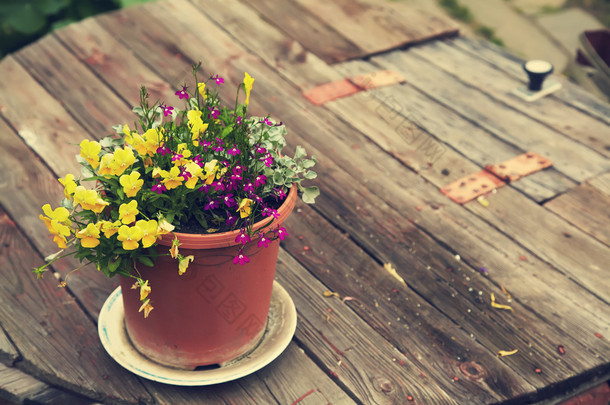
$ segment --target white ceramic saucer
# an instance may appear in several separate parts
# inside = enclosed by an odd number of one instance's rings
[[[120,287],[114,290],[103,305],[98,320],[98,330],[101,341],[105,349],[112,358],[123,367],[137,375],[150,380],[173,385],[188,386],[200,386],[216,384],[233,380],[246,376],[264,367],[280,355],[289,344],[295,332],[297,321],[297,317],[294,303],[286,291],[278,282],[274,281],[271,302],[266,330],[260,343],[252,352],[235,360],[231,361],[219,368],[193,371],[176,369],[164,366],[146,358],[135,349],[127,335],[124,323],[124,312],[121,289]]]

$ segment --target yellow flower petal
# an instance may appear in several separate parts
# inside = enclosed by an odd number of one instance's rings
[[[185,257],[181,257],[179,261],[179,275],[180,275],[184,274],[188,267],[190,262],[194,260],[194,255],[190,255]]]
[[[249,103],[250,94],[253,86],[254,79],[246,72],[245,74],[243,84],[244,82],[244,87],[246,95],[246,99],[244,102],[245,105],[248,105]]]

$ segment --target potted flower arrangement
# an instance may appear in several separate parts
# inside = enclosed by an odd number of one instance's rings
[[[174,94],[184,105],[183,109],[160,102],[150,103],[147,91],[142,86],[139,105],[134,109],[137,119],[134,129],[125,124],[114,127],[116,133],[98,141],[82,140],[77,158],[82,167],[80,177],[70,174],[58,180],[63,184],[65,197],[57,209],[45,204],[41,217],[61,251],[47,257],[47,263],[33,271],[40,277],[54,261],[72,254],[85,264],[92,263],[109,277],[119,275],[121,283],[127,331],[132,343],[141,353],[158,362],[175,367],[188,368],[225,362],[242,354],[254,346],[263,333],[270,300],[279,243],[288,234],[282,224],[294,207],[298,189],[306,203],[313,203],[320,190],[300,185],[303,179],[315,179],[315,157],[308,158],[303,148],[297,145],[293,158],[284,154],[286,127],[268,117],[249,117],[247,111],[254,79],[247,73],[238,87],[235,105],[232,109],[221,105],[217,89],[225,81],[217,75],[210,75],[207,80],[198,81],[199,64],[193,68],[194,92],[185,85]],[[245,100],[239,102],[243,90]]]

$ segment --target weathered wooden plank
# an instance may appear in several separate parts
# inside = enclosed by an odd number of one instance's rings
[[[23,403],[26,405],[81,405],[101,405],[97,401],[84,397],[75,394],[67,391],[58,389],[54,387],[48,386],[47,388],[40,391],[29,394]]]
[[[473,57],[482,59],[486,61],[496,68],[502,70],[520,80],[524,80],[524,75],[522,67],[523,60],[486,40],[477,40],[462,38],[452,41],[452,45],[470,53]],[[552,97],[556,98],[568,105],[583,111],[610,125],[610,105],[591,96],[591,94],[581,87],[558,75],[555,79],[562,83],[562,90],[557,92],[553,93]]]
[[[345,119],[390,153],[415,170],[427,169],[428,175],[434,174],[446,181],[447,166],[455,173],[469,174],[492,162],[489,152],[493,150],[498,158],[503,157],[507,159],[523,151],[485,133],[482,129],[416,91],[409,91],[403,86],[404,91],[397,93],[387,89],[382,93],[367,92],[328,103],[326,107]],[[364,70],[345,70],[341,74],[310,53],[300,53],[298,59],[286,54],[284,37],[281,32],[250,13],[250,9],[237,0],[231,0],[225,8],[207,0],[196,0],[195,4],[219,25],[224,27],[249,50],[254,52],[284,77],[301,89],[305,89],[356,74]],[[553,170],[548,170],[522,180],[514,186],[538,201],[546,200],[577,184]],[[407,119],[405,115],[432,133],[435,137],[421,130]],[[456,153],[454,149],[480,165],[475,165]],[[374,72],[375,66],[362,63]],[[360,65],[357,61],[346,66]],[[440,143],[438,138],[451,146]],[[428,165],[437,162],[433,168]],[[339,69],[345,65],[337,65]]]
[[[332,25],[326,24],[303,7],[295,2],[291,1],[278,2],[271,0],[255,0],[247,3],[269,22],[275,25],[289,38],[293,38],[305,48],[326,62],[333,63],[358,57],[363,54],[363,50],[356,44],[334,29]]]
[[[592,236],[606,245],[610,245],[610,229],[608,225],[610,222],[610,196],[599,191],[593,187],[585,183],[569,191],[546,203],[544,206],[580,229]]]
[[[437,37],[456,35],[458,30],[454,23],[431,14],[424,10],[417,9],[412,6],[396,2],[380,2],[360,0],[337,0],[332,2],[321,0],[297,0],[296,2],[324,22],[355,43],[363,52],[358,57],[364,57],[421,42]]]
[[[36,141],[31,143],[44,158],[44,162],[35,154],[28,147],[16,133],[2,120],[0,124],[0,149],[4,151],[4,155],[0,162],[0,170],[4,174],[1,186],[0,203],[10,216],[19,222],[19,226],[27,232],[32,242],[44,256],[58,251],[57,245],[52,241],[44,224],[38,217],[42,212],[41,207],[46,203],[51,203],[53,208],[57,207],[63,196],[63,188],[47,167],[54,166],[61,170],[62,163],[67,168],[73,168],[75,161],[74,157],[79,147],[57,145],[58,154],[53,156],[53,150],[49,151],[36,145]],[[78,272],[85,277],[76,276],[68,278],[67,282],[70,289],[78,295],[83,305],[95,319],[103,303],[116,284],[89,266]],[[43,109],[31,116],[26,102],[29,98],[20,99],[19,94],[33,92],[33,97],[39,94],[44,102],[45,94],[39,87],[29,86],[34,82],[25,76],[8,74],[9,78],[19,77],[24,79],[15,83],[21,86],[10,93],[1,93],[0,98],[4,99],[4,94],[15,94],[15,100],[10,109],[6,109],[9,118],[19,128],[19,118],[24,116],[24,121],[35,122],[40,115],[42,123],[55,120],[67,122],[67,112],[55,108],[57,101],[47,98],[49,111],[58,114],[45,116]],[[55,263],[53,269],[65,277],[70,272],[81,265],[80,261],[69,258],[65,258]],[[58,129],[52,126],[48,128],[37,125],[36,136],[42,146],[50,143]],[[65,133],[78,137],[78,126]],[[3,63],[0,69],[6,70],[7,63]],[[36,266],[45,264],[42,259]],[[61,141],[69,142],[66,137]],[[80,142],[74,138],[73,143]]]
[[[154,382],[142,379],[142,383],[155,399],[155,404],[166,405],[209,404],[214,405],[224,405],[228,404],[245,405],[251,405],[259,403],[277,404],[270,392],[260,391],[265,393],[254,397],[241,387],[241,385],[233,382],[201,387],[188,387],[168,385]]]
[[[442,380],[436,378],[438,371],[422,366],[423,359],[418,360],[412,353],[403,354],[386,341],[375,331],[338,299],[331,299],[324,297],[323,292],[328,288],[318,281],[293,258],[282,251],[279,257],[277,279],[288,290],[296,305],[300,321],[296,336],[306,351],[317,358],[328,370],[329,374],[343,385],[348,386],[362,403],[398,403],[409,395],[424,403],[455,403],[460,396],[456,392],[467,393],[467,387],[452,387],[448,377]],[[465,382],[465,385],[482,394],[475,383]],[[429,373],[430,379],[422,377],[421,372]],[[444,368],[454,368],[454,365],[446,364]],[[414,347],[412,352],[419,352],[419,347]],[[447,395],[447,388],[454,395]],[[430,349],[422,347],[423,352]]]
[[[104,30],[96,19],[88,19],[76,24],[72,24],[54,33],[69,50],[73,52],[80,61],[87,66],[100,77],[130,106],[135,106],[139,100],[140,88],[143,84],[147,89],[151,102],[158,100],[163,101],[176,99],[175,92],[179,84],[189,79],[188,71],[184,71],[184,77],[176,77],[175,82],[176,86],[172,87],[149,69],[143,69],[141,63],[135,64],[132,52],[120,44],[117,38],[113,37],[110,32]],[[132,115],[129,121],[123,122],[128,124],[134,121],[135,115]],[[121,102],[120,108],[126,110]]]
[[[317,393],[311,397],[318,399],[327,398],[327,403],[349,404],[353,402],[324,372],[292,342],[285,351],[270,364],[256,373],[233,382],[204,387],[176,387],[148,381],[142,381],[159,404],[175,405],[199,403],[209,403],[245,405],[264,404],[291,404],[313,387]],[[315,402],[302,402],[306,404]]]
[[[23,357],[18,364],[22,369],[36,378],[98,400],[106,400],[111,397],[124,402],[153,401],[150,396],[135,377],[124,370],[107,355],[98,339],[96,327],[66,290],[58,288],[55,280],[50,279],[36,280],[31,271],[42,259],[34,251],[25,237],[2,209],[0,215],[0,256],[5,270],[0,273],[0,300],[5,303],[18,301],[18,305],[0,305],[0,324],[10,336]]]
[[[99,81],[89,69],[81,63],[53,36],[45,36],[45,37],[14,54],[15,59],[50,93],[55,97],[61,98],[69,113],[76,118],[80,125],[99,138],[112,133],[112,125],[123,122],[133,122],[133,117],[129,109],[117,108],[125,103],[105,85]],[[42,59],[46,63],[39,63]]]
[[[0,364],[0,404],[3,400],[19,404],[23,403],[24,399],[29,398],[39,392],[49,388],[48,385],[39,381],[18,369]]]
[[[44,160],[57,176],[62,176],[69,172],[76,174],[80,173],[80,166],[74,157],[79,151],[77,144],[83,139],[91,139],[89,134],[65,111],[64,107],[27,73],[24,68],[10,55],[0,61],[0,70],[2,79],[0,83],[0,113],[15,130],[27,145],[31,149]]]
[[[453,75],[455,79],[482,90],[490,96],[518,111],[522,114],[530,117],[552,128],[559,133],[587,146],[606,157],[610,156],[610,129],[607,122],[603,122],[574,108],[567,108],[563,102],[553,97],[546,97],[534,103],[528,103],[512,95],[511,91],[515,88],[522,85],[528,79],[524,71],[522,75],[522,80],[517,80],[513,77],[464,51],[452,45],[453,41],[443,42],[439,40],[422,47],[413,47],[410,52]],[[557,79],[553,76],[552,81]]]
[[[587,183],[604,194],[610,196],[610,172],[608,172],[588,180]]]
[[[408,84],[397,89],[381,89],[328,103],[327,108],[355,127],[393,156],[420,173],[440,188],[462,177],[479,171],[488,164],[494,164],[511,158],[525,151],[493,136],[475,124],[467,120],[448,108],[436,102]],[[577,184],[552,168],[526,177],[510,185],[536,201],[545,201]],[[357,64],[352,61],[346,71],[360,71],[367,69],[366,64]]]
[[[410,287],[459,325],[460,331],[449,328],[445,339],[451,336],[453,348],[445,347],[443,319],[426,312],[426,305],[420,304],[406,291],[388,273],[378,272],[382,265],[370,264],[366,256],[350,248],[350,241],[338,231],[329,228],[312,214],[302,214],[290,219],[287,226],[298,231],[299,238],[286,240],[286,248],[320,279],[342,295],[353,296],[361,307],[352,307],[371,324],[383,328],[387,339],[394,342],[402,352],[425,351],[421,346],[426,346],[435,353],[413,353],[418,358],[438,358],[446,350],[452,350],[448,358],[470,358],[466,362],[481,358],[472,346],[462,352],[457,348],[459,335],[464,332],[494,352],[513,344],[525,357],[521,359],[514,356],[506,360],[518,373],[530,378],[536,375],[534,370],[537,366],[555,375],[546,378],[564,380],[572,375],[571,371],[559,371],[564,367],[568,370],[580,367],[571,359],[563,358],[555,351],[559,344],[570,346],[576,357],[590,348],[578,343],[580,337],[588,338],[598,354],[604,355],[606,345],[589,331],[585,337],[582,328],[586,323],[577,317],[561,314],[562,321],[557,322],[564,330],[563,319],[579,328],[579,334],[548,330],[534,330],[543,327],[537,317],[529,315],[527,311],[548,312],[521,296],[523,288],[508,289],[513,295],[513,312],[500,312],[489,305],[489,293],[494,291],[498,299],[506,300],[498,286],[488,282],[486,277],[459,262],[450,254],[441,250],[434,241],[418,235],[417,230],[396,230],[384,224],[393,224],[397,216],[382,206],[371,206],[357,197],[359,202],[356,209],[361,216],[383,215],[383,219],[375,219],[375,229],[385,225],[384,237],[372,239],[366,246],[367,250],[395,265],[399,273]],[[337,211],[325,208],[343,204],[337,201],[328,202],[328,190],[319,204],[326,216],[335,216]],[[588,361],[584,369],[595,370],[600,364],[599,360]],[[345,221],[352,222],[354,214],[341,209]],[[492,376],[498,372],[488,364],[481,367]],[[368,235],[377,232],[370,229],[363,231],[365,243]],[[550,297],[560,306],[562,297]],[[538,292],[525,291],[525,295],[539,296]],[[550,311],[556,312],[556,307],[550,304]],[[341,199],[345,196],[332,196],[331,199]],[[403,322],[411,327],[404,330]],[[413,325],[418,325],[417,332],[413,330]],[[599,319],[597,325],[606,325]],[[359,233],[349,230],[353,236]],[[435,369],[443,368],[438,364]]]
[[[263,368],[257,375],[268,389],[272,391],[278,403],[283,404],[291,404],[296,403],[300,405],[331,404],[354,404],[355,402],[332,380],[330,375],[322,371],[308,356],[304,351],[295,344],[290,344],[284,353],[273,362],[272,366]],[[296,285],[292,288],[300,288]]]
[[[452,76],[433,65],[415,56],[410,51],[396,52],[373,58],[373,62],[377,63],[386,68],[396,70],[403,73],[410,84],[438,102],[444,104],[466,119],[474,122],[497,137],[526,151],[534,151],[552,160],[555,169],[576,181],[583,181],[610,168],[610,160],[587,147],[570,139],[518,112],[507,108],[505,104],[496,101],[480,89],[465,85],[452,78]]]
[[[277,27],[266,22],[246,4],[238,0],[192,0],[193,4],[217,24],[230,32],[236,42],[241,43],[243,47],[260,56],[264,55],[263,60],[283,76],[289,77],[292,82],[304,91],[328,82],[344,79],[342,75],[317,56],[306,49],[297,41],[287,36]]]
[[[4,330],[0,326],[0,362],[5,365],[12,366],[19,357],[19,353],[6,334]]]
[[[573,232],[566,228],[566,224],[556,217],[527,199],[516,197],[516,193],[510,188],[505,188],[493,196],[494,201],[499,201],[494,209],[487,210],[475,202],[468,205],[474,212],[485,214],[485,218],[509,235],[513,235],[516,241],[568,274],[583,282],[603,299],[608,300],[605,278],[603,274],[603,263],[607,263],[609,251],[600,244],[577,230]],[[576,249],[566,249],[564,234],[575,235],[569,242],[576,244],[584,250]],[[555,241],[550,247],[545,245],[544,249],[539,248],[537,240],[541,235],[545,235],[546,239]],[[428,176],[434,171],[426,171],[421,174],[442,187],[433,176]],[[497,217],[487,214],[497,210],[503,213]],[[571,159],[566,158],[565,163],[577,170],[576,166],[572,166]],[[541,228],[537,225],[542,222],[546,225]],[[587,165],[586,161],[580,164]]]

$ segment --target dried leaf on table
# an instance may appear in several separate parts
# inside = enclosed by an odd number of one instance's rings
[[[502,309],[509,310],[514,312],[513,308],[510,306],[496,303],[495,301],[495,297],[494,293],[491,293],[491,306],[498,309]]]
[[[385,268],[387,272],[399,281],[406,285],[406,283],[403,278],[399,275],[398,274],[396,270],[391,263],[387,263],[385,264],[384,265],[384,269]]]
[[[514,349],[516,350],[506,351],[502,350],[498,351],[497,356],[500,357],[509,356],[514,354],[518,352],[518,349]]]

